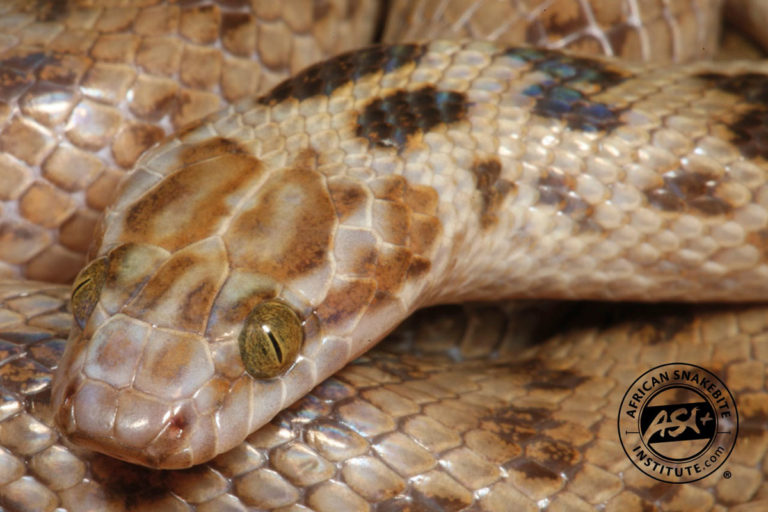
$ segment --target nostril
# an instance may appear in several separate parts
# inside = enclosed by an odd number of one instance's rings
[[[169,429],[168,433],[172,438],[179,439],[183,436],[184,432],[188,427],[190,425],[190,421],[186,414],[182,411],[178,411],[172,415],[169,421]]]

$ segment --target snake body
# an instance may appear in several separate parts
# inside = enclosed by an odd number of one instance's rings
[[[768,84],[754,64],[643,71],[554,52],[471,43],[434,42],[427,45],[381,46],[346,54],[308,69],[253,102],[243,102],[149,151],[137,164],[98,232],[96,257],[75,284],[74,307],[83,333],[74,332],[52,393],[64,432],[85,444],[127,460],[160,467],[187,467],[234,447],[278,412],[368,349],[415,309],[434,303],[535,296],[552,298],[754,300],[768,293],[768,270],[759,233],[768,225],[768,213],[758,199],[764,194],[759,140],[742,127],[763,110],[755,101]],[[303,346],[288,370],[270,379],[253,378],[236,345],[249,313],[266,301],[279,301],[294,310],[302,322]]]
[[[94,476],[119,466],[132,475],[162,475],[152,488],[158,499],[275,508],[303,501],[315,509],[422,506],[503,508],[511,502],[568,505],[610,502],[615,507],[653,503],[735,503],[759,496],[761,478],[754,451],[735,451],[734,482],[705,481],[700,487],[648,486],[634,474],[604,426],[615,419],[615,397],[644,359],[683,356],[727,374],[761,375],[765,311],[738,307],[692,317],[687,309],[672,316],[672,327],[629,319],[621,330],[606,321],[580,335],[577,321],[569,337],[523,352],[510,336],[455,342],[466,361],[443,373],[448,355],[428,354],[420,361],[382,351],[358,362],[262,430],[257,429],[378,341],[418,307],[444,302],[513,297],[745,301],[766,297],[764,147],[766,64],[750,62],[699,63],[673,68],[647,67],[553,51],[471,42],[438,41],[427,44],[382,45],[345,54],[307,69],[258,98],[243,100],[169,138],[143,155],[98,227],[92,260],[74,284],[74,325],[43,424],[17,407],[0,427],[10,446],[23,449],[17,432],[47,430],[52,417],[71,441],[127,461],[160,468],[183,468],[216,459],[185,473],[154,472],[88,455]],[[279,303],[299,317],[303,341],[284,373],[263,380],[243,363],[237,345],[245,324],[262,303]],[[3,293],[10,324],[59,332],[60,290],[38,284],[20,291],[7,285]],[[77,464],[70,447],[50,444],[29,450],[31,471],[48,475],[45,464]],[[765,394],[761,384],[740,387],[747,428],[758,440]],[[98,496],[94,482],[52,482],[65,506],[77,508],[78,495]],[[31,501],[33,482],[12,472],[2,498],[13,504]],[[26,297],[48,297],[36,314],[27,314]],[[185,483],[212,483],[197,495]],[[35,343],[56,345],[49,337],[39,336]],[[34,462],[43,449],[54,457]],[[590,392],[604,397],[590,406]]]

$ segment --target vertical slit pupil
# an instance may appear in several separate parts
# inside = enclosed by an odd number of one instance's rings
[[[81,283],[76,286],[72,293],[72,295],[74,295],[78,292],[87,284],[91,282],[91,278],[85,278]]]
[[[267,335],[272,345],[277,357],[278,361],[283,362],[283,356],[282,351],[278,342],[271,331],[267,331]]]

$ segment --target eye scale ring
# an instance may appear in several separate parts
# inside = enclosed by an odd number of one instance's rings
[[[78,275],[73,284],[73,290],[71,296],[71,307],[73,315],[78,326],[83,329],[100,298],[101,292],[106,279],[107,267],[107,262],[106,258],[100,258],[95,260],[85,267]]]
[[[247,372],[255,378],[271,378],[280,375],[295,362],[303,342],[304,335],[301,321],[293,309],[284,303],[276,300],[270,300],[261,303],[254,307],[245,319],[244,326],[238,338],[238,343],[243,364]]]

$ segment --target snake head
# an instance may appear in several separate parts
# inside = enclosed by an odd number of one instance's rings
[[[212,137],[205,125],[148,153],[124,184],[121,196],[106,214],[99,232],[95,258],[81,272],[73,286],[72,307],[75,323],[54,382],[53,401],[60,430],[76,443],[127,461],[160,468],[183,468],[202,462],[234,446],[342,366],[378,341],[413,309],[403,297],[416,295],[416,288],[406,290],[408,271],[425,270],[425,261],[406,246],[397,246],[375,234],[365,213],[380,208],[388,227],[404,216],[409,210],[401,189],[397,208],[376,199],[369,189],[319,173],[317,155],[303,150],[267,165],[240,141]]]
[[[311,332],[313,314],[297,301],[280,296],[277,283],[263,276],[254,278],[228,270],[228,262],[220,241],[209,238],[173,254],[161,247],[133,243],[123,244],[96,259],[81,271],[73,286],[71,306],[75,323],[56,378],[53,398],[59,426],[73,441],[128,461],[156,467],[183,467],[208,459],[252,430],[254,423],[278,412],[290,398],[282,378],[293,366],[296,376],[309,380],[315,376],[300,353],[306,332]]]

